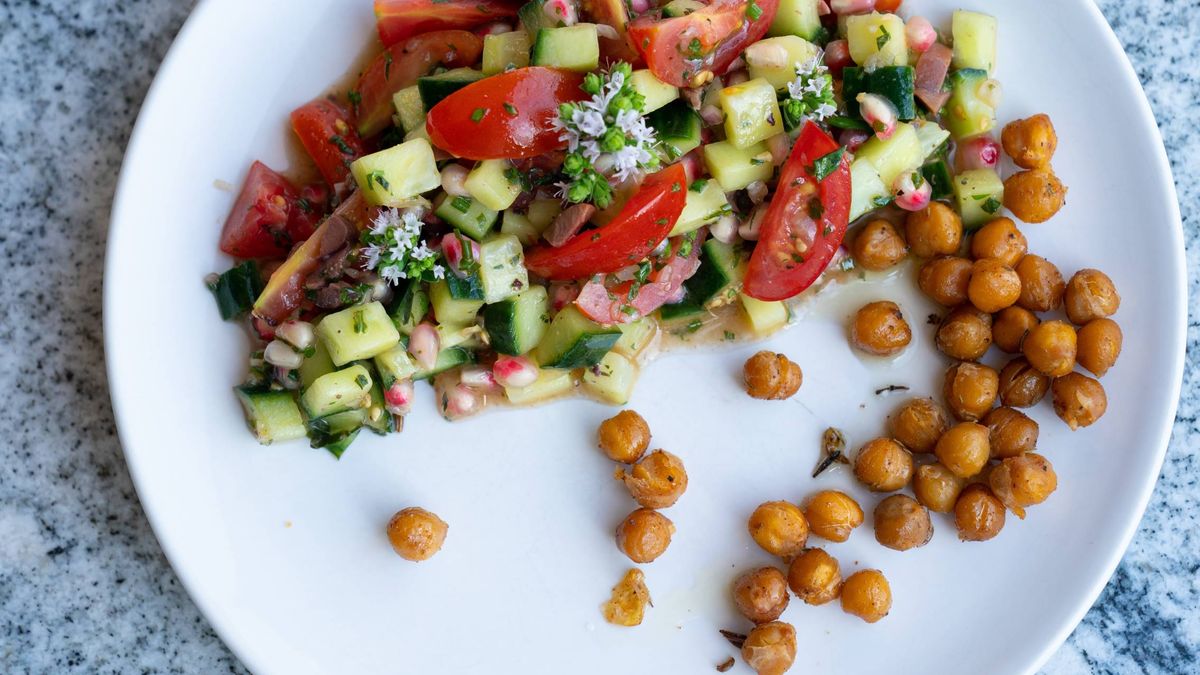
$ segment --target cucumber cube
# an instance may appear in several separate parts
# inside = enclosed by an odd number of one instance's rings
[[[854,221],[863,215],[891,201],[892,197],[891,191],[883,182],[878,171],[871,162],[857,158],[850,166],[851,182],[852,187],[851,198],[850,221]]]
[[[638,367],[626,357],[612,350],[598,364],[585,370],[582,379],[581,385],[586,392],[604,403],[615,405],[623,405],[627,403],[637,379]]]
[[[952,65],[955,69],[978,69],[989,73],[994,69],[996,60],[997,28],[997,20],[993,16],[959,9],[953,12],[951,26],[953,40]]]
[[[532,353],[534,360],[544,368],[571,369],[595,365],[609,352],[621,335],[620,328],[602,326],[586,317],[573,305],[569,305],[554,316],[544,337]]]
[[[770,179],[774,171],[771,155],[765,143],[758,143],[745,148],[739,148],[727,140],[708,144],[703,147],[705,162],[711,175],[715,178],[723,191],[728,192],[742,189],[757,180],[766,181]]]
[[[884,186],[891,186],[899,176],[917,169],[922,165],[924,158],[919,138],[914,127],[906,123],[898,123],[894,132],[888,139],[884,140],[874,136],[861,146],[856,156],[856,160],[862,160],[870,162],[878,172]]]
[[[767,80],[776,90],[783,90],[789,82],[794,81],[796,68],[819,56],[820,48],[808,41],[795,35],[784,35],[758,41],[745,50],[744,56],[747,63],[750,78]]]
[[[678,236],[697,229],[713,222],[732,210],[722,187],[717,180],[706,180],[699,191],[690,188],[686,194],[685,205],[678,220],[669,235],[671,237]]]
[[[451,94],[483,78],[484,74],[479,71],[468,68],[456,68],[445,72],[418,78],[417,86],[425,110],[431,110],[442,100]]]
[[[701,142],[702,121],[698,114],[684,101],[671,103],[647,116],[647,122],[654,130],[665,152],[665,163],[670,163],[699,146]]]
[[[790,314],[786,304],[780,301],[770,302],[763,301],[741,294],[740,297],[745,315],[751,327],[757,336],[766,336],[786,326],[790,318]]]
[[[541,238],[541,231],[534,227],[527,215],[518,213],[512,209],[504,211],[501,220],[500,233],[516,237],[524,246],[531,246]]]
[[[439,323],[456,326],[465,326],[474,323],[476,315],[485,302],[483,300],[463,299],[457,299],[453,297],[445,280],[433,282],[430,286],[430,298],[435,318]]]
[[[236,393],[243,409],[247,423],[257,439],[261,444],[268,445],[277,441],[286,441],[304,437],[307,430],[299,409],[291,393],[284,391],[257,391],[245,388],[235,388]]]
[[[424,380],[456,367],[475,362],[475,358],[473,353],[461,347],[442,348],[438,355],[434,367],[429,370],[418,369],[413,376],[413,380]]]
[[[594,71],[599,65],[599,48],[598,33],[594,24],[581,23],[573,26],[558,28],[543,28],[539,30],[532,50],[531,65],[555,67],[582,72]]]
[[[824,31],[821,22],[819,11],[819,0],[780,0],[776,16],[768,31],[768,35],[773,36],[795,35],[809,41],[817,41]]]
[[[490,232],[498,217],[498,211],[488,208],[480,202],[470,197],[442,194],[440,202],[436,203],[434,214],[451,225],[464,234],[476,240],[482,239]]]
[[[846,33],[851,57],[860,67],[870,65],[875,67],[897,65],[908,65],[908,53],[904,20],[897,15],[874,12],[870,14],[853,15],[846,17]]]
[[[369,371],[361,365],[354,365],[347,368],[329,373],[320,377],[302,394],[301,401],[310,420],[349,410],[366,408],[370,406],[372,381]]]
[[[526,405],[562,396],[570,392],[574,387],[574,380],[570,371],[549,369],[541,371],[536,382],[523,387],[505,387],[506,396],[510,402],[516,405]]]
[[[333,371],[335,367],[326,348],[321,340],[315,340],[312,353],[304,359],[298,370],[301,392],[320,376]]]
[[[483,45],[482,70],[485,75],[492,75],[500,73],[510,68],[522,68],[528,66],[530,62],[530,54],[531,42],[528,32],[522,30],[485,36]]]
[[[916,120],[911,123],[916,131],[921,147],[921,153],[925,162],[931,161],[934,155],[943,151],[947,146],[947,142],[950,138],[950,132],[940,126],[935,122],[924,120]]]
[[[393,102],[401,128],[407,133],[424,125],[426,120],[425,108],[418,88],[415,84],[400,90],[393,97]]]
[[[653,318],[644,317],[631,322],[619,325],[622,335],[614,345],[613,350],[633,360],[654,340],[658,332],[658,324]]]
[[[401,344],[375,357],[374,362],[382,380],[383,387],[388,388],[395,382],[410,379],[418,370],[417,366],[407,350],[406,346]]]
[[[954,177],[953,182],[954,197],[964,228],[969,231],[977,228],[996,218],[1003,204],[1004,185],[998,173],[992,169],[979,169],[963,172]]]
[[[523,257],[523,247],[515,236],[502,234],[493,237],[481,244],[479,273],[482,281],[485,303],[494,303],[513,296],[529,287],[528,276]]]
[[[526,215],[533,227],[537,229],[539,233],[545,230],[562,210],[562,203],[559,199],[549,198],[538,198],[533,200],[528,209]]]
[[[369,204],[379,206],[401,206],[413,197],[441,186],[441,180],[431,146],[426,139],[414,138],[393,147],[362,157],[352,163],[351,172]]]
[[[498,353],[512,355],[522,355],[533,349],[543,338],[550,320],[548,294],[545,286],[535,285],[526,290],[500,302],[486,306],[483,312],[484,324],[490,339],[491,346]]]
[[[744,149],[768,138],[784,131],[782,117],[778,104],[774,87],[764,79],[756,79],[722,89],[718,97],[719,103],[725,114],[726,140],[738,148]]]
[[[952,73],[949,78],[952,93],[943,111],[942,121],[956,140],[988,132],[996,126],[995,109],[983,101],[980,96],[982,87],[987,86],[988,78],[986,71],[978,69],[964,69]]]
[[[640,69],[632,72],[629,79],[630,85],[636,92],[642,94],[645,100],[643,113],[649,113],[661,108],[679,97],[679,90],[675,86],[662,82],[649,69]]]
[[[398,295],[389,309],[389,313],[395,326],[400,333],[407,335],[411,333],[413,329],[423,319],[430,309],[430,302],[428,294],[420,282],[416,281],[411,281],[403,293]]]
[[[468,174],[464,186],[474,199],[490,210],[500,211],[508,208],[522,192],[519,180],[510,179],[508,174],[515,170],[507,160],[496,159],[480,161]]]
[[[703,9],[706,5],[696,0],[672,0],[662,7],[662,12],[664,17],[678,17],[685,16],[698,10]]]
[[[400,341],[400,334],[381,303],[372,302],[353,306],[326,316],[316,328],[316,333],[327,349],[333,363],[340,367],[352,361],[371,358],[395,346]]]

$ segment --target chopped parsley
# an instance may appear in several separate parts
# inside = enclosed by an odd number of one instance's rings
[[[763,10],[759,6],[755,0],[750,0],[750,1],[746,9],[746,16],[752,21],[757,21],[762,16]]]
[[[876,39],[877,50],[882,50],[886,44],[887,45],[891,38],[889,31],[882,24],[878,26],[881,34]]]
[[[451,207],[462,213],[467,213],[470,209],[472,205],[472,200],[468,197],[459,195],[461,196],[456,196],[450,201]]]
[[[818,181],[822,181],[834,172],[840,166],[842,159],[845,154],[845,147],[839,147],[839,148],[815,160],[812,167],[812,173]]]
[[[706,188],[708,182],[707,179],[698,179],[689,184],[689,191],[700,193]]]
[[[990,196],[983,204],[981,208],[988,214],[993,215],[999,211],[1002,205],[1002,203],[994,196]]]
[[[336,134],[330,137],[329,142],[335,145],[343,154],[350,155],[355,154],[354,150],[348,145],[344,138]]]
[[[506,102],[502,105],[506,113],[511,116],[517,116],[518,112],[517,108],[510,103]]]
[[[363,310],[355,310],[352,315],[353,323],[353,329],[356,334],[361,334],[367,332],[367,327]]]
[[[367,173],[367,180],[368,188],[371,188],[373,183],[378,185],[382,188],[390,193],[390,185],[381,169]]]
[[[484,118],[488,111],[484,108],[476,108],[471,115],[470,118],[473,122],[478,123]]]

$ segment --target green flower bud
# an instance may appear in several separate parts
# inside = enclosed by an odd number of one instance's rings
[[[605,152],[615,152],[625,147],[626,143],[625,134],[619,129],[615,127],[608,129],[604,136],[600,140],[600,147]]]

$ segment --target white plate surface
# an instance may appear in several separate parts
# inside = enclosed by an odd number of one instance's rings
[[[655,604],[641,628],[606,626],[598,608],[629,564],[613,546],[612,530],[632,504],[593,445],[595,424],[614,411],[591,402],[572,401],[449,424],[437,417],[427,388],[401,436],[361,438],[340,463],[301,442],[260,448],[245,430],[231,388],[243,374],[246,342],[235,325],[221,323],[201,277],[228,265],[215,246],[233,195],[214,188],[214,179],[239,185],[252,159],[286,168],[286,114],[339,80],[374,36],[368,0],[205,0],[186,24],[145,102],[122,171],[107,255],[105,329],[112,396],[126,453],[144,507],[165,551],[193,598],[239,657],[257,673],[704,673],[734,653],[716,631],[746,628],[727,599],[735,573],[771,561],[751,543],[743,524],[755,504],[772,499],[801,500],[820,487],[851,489],[868,511],[877,503],[842,471],[811,480],[821,430],[843,427],[854,446],[883,431],[884,417],[902,398],[876,397],[872,390],[893,383],[934,394],[943,367],[923,320],[930,310],[905,277],[867,282],[818,297],[804,321],[766,343],[801,363],[806,381],[798,397],[783,403],[752,402],[740,389],[738,373],[753,345],[669,355],[646,369],[631,404],[651,422],[656,444],[684,457],[692,481],[685,497],[669,513],[679,531],[667,554],[645,568]],[[1085,0],[975,2],[1000,17],[999,71],[1005,91],[1001,120],[1048,111],[1060,132],[1055,168],[1070,188],[1069,205],[1050,223],[1024,228],[1033,249],[1070,273],[1084,266],[1107,270],[1121,291],[1125,347],[1119,365],[1105,378],[1110,412],[1093,428],[1071,434],[1044,404],[1033,413],[1042,426],[1041,448],[1057,468],[1061,486],[1051,500],[986,544],[960,544],[948,519],[936,517],[932,544],[903,554],[876,545],[869,522],[845,543],[828,546],[846,571],[877,566],[890,578],[896,603],[888,619],[869,626],[831,606],[792,605],[783,617],[798,627],[800,652],[794,672],[1020,673],[1033,670],[1059,645],[1101,591],[1136,527],[1160,467],[1179,390],[1185,317],[1183,246],[1177,204],[1161,140],[1133,72],[1096,7]],[[914,324],[916,339],[906,355],[893,364],[866,364],[848,349],[842,325],[858,302],[879,297],[899,301]],[[395,557],[382,532],[389,515],[408,504],[429,507],[451,524],[445,549],[432,561],[414,566]],[[955,2],[913,0],[905,4],[944,25]]]

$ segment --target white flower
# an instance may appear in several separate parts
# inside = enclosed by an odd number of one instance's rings
[[[607,130],[607,126],[603,113],[593,110],[585,110],[581,108],[577,108],[573,114],[572,121],[578,128],[580,133],[596,137],[602,136]]]
[[[434,258],[437,254],[421,241],[423,207],[417,206],[400,210],[392,208],[382,210],[372,222],[361,251],[364,269],[376,270],[382,279],[392,284],[397,284],[408,277],[411,269],[415,275],[426,269],[431,271],[436,278],[445,273],[440,265],[412,265]]]

